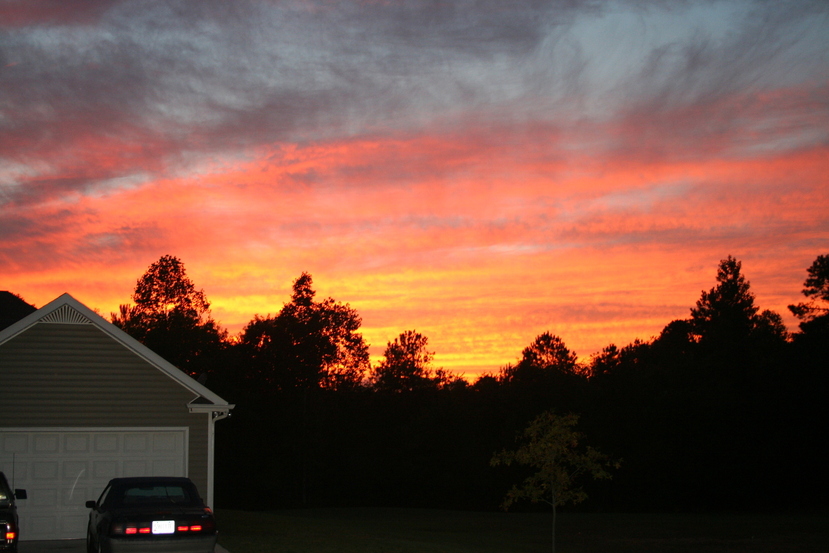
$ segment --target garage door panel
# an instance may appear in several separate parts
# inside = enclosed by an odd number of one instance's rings
[[[153,453],[168,453],[182,449],[182,435],[177,435],[170,433],[161,433],[157,432],[153,434]]]
[[[61,463],[62,469],[62,477],[65,478],[77,479],[82,477],[86,473],[88,462],[85,460],[66,460]]]
[[[86,455],[91,451],[90,438],[89,434],[74,434],[65,436],[64,441],[64,453],[67,455]]]
[[[54,487],[41,487],[34,486],[26,488],[28,497],[25,503],[21,502],[17,505],[21,513],[28,508],[38,508],[38,510],[49,509],[53,507],[57,504],[58,492]]]
[[[94,452],[97,453],[110,453],[117,452],[119,448],[119,444],[118,435],[110,433],[98,433],[93,436]]]
[[[88,511],[83,504],[88,500],[97,499],[110,478],[126,476],[186,476],[186,441],[187,430],[183,428],[172,429],[72,430],[63,431],[30,429],[0,430],[0,469],[10,477],[14,475],[14,487],[27,489],[28,499],[19,502],[21,540],[33,540],[79,538],[85,537]]]
[[[25,481],[29,480],[30,467],[27,465],[22,465],[17,462],[14,475],[16,482]],[[3,463],[3,459],[0,457],[0,471],[4,472],[9,480],[10,485],[12,484],[11,480],[12,478],[11,465],[11,461],[5,466],[8,468],[2,468]],[[19,485],[13,487],[20,488]],[[11,460],[11,457],[7,458]],[[19,460],[21,457],[17,457]]]
[[[31,465],[32,468],[31,481],[36,484],[45,480],[49,481],[57,479],[59,470],[59,460],[54,460],[52,461],[34,461]],[[57,449],[54,453],[58,453]]]
[[[77,487],[61,490],[61,507],[76,507],[84,505],[87,500],[97,499],[99,496],[102,490],[98,490],[85,486],[77,486]]]
[[[88,511],[84,509],[83,514],[65,514],[60,517],[60,533],[63,535],[77,535],[78,528],[82,528],[84,531],[84,538],[88,522]]]
[[[92,472],[93,478],[97,480],[114,478],[118,476],[119,472],[119,465],[118,461],[109,460],[93,461],[92,464],[93,467]]]
[[[152,475],[156,476],[181,472],[181,463],[173,461],[162,460],[164,461],[157,460],[152,462]]]
[[[10,456],[14,454],[24,454],[29,452],[29,441],[30,436],[27,434],[19,435],[21,434],[0,434],[0,451],[2,454],[0,457]]]
[[[33,445],[34,443],[33,451],[36,453],[57,453],[59,450],[60,435],[56,434],[33,435]]]
[[[127,436],[124,439],[124,450],[132,454],[144,454],[148,453],[148,445],[150,436],[144,433],[140,434]]]
[[[29,532],[33,535],[42,536],[53,536],[58,534],[58,516],[56,515],[47,516],[41,515],[33,515],[26,522],[25,532]],[[24,531],[23,520],[21,520],[21,539],[23,539]],[[39,538],[42,539],[50,539],[48,538]]]
[[[123,467],[125,472],[133,476],[151,476],[155,474],[150,469],[148,461],[144,460],[137,460],[135,461],[129,461],[125,462]]]

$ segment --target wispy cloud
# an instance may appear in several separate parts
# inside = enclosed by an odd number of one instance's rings
[[[127,300],[137,277],[161,254],[179,255],[213,302],[217,318],[236,331],[256,313],[275,312],[287,298],[291,279],[309,269],[323,294],[352,303],[360,312],[375,350],[407,327],[424,331],[446,366],[478,372],[512,360],[535,335],[547,329],[560,334],[584,356],[611,342],[648,338],[672,318],[685,316],[700,290],[710,286],[717,260],[731,254],[743,258],[763,306],[782,310],[797,297],[806,266],[826,248],[829,123],[829,11],[824,2],[686,1],[369,1],[185,0],[159,3],[131,0],[67,3],[54,0],[18,0],[0,5],[0,266],[5,286],[40,304],[71,290],[106,313]]]

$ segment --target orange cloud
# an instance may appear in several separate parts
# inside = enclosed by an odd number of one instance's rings
[[[672,319],[686,317],[701,291],[713,286],[717,262],[731,253],[742,260],[761,307],[781,311],[797,300],[807,265],[824,250],[829,206],[825,184],[829,163],[825,148],[768,156],[649,160],[529,148],[518,153],[507,136],[501,140],[459,130],[455,133],[346,140],[255,149],[242,156],[199,166],[197,174],[137,179],[129,185],[103,187],[84,194],[58,195],[29,209],[0,253],[5,264],[4,285],[40,306],[66,290],[106,315],[128,301],[136,280],[152,262],[165,253],[182,257],[193,280],[208,293],[216,320],[236,333],[256,314],[275,313],[289,297],[291,281],[303,271],[312,272],[319,294],[350,303],[363,316],[363,330],[375,357],[403,330],[415,329],[428,336],[436,364],[471,377],[513,361],[540,332],[552,331],[584,358],[612,342],[620,345],[654,336]],[[533,138],[555,140],[556,131],[538,128]],[[109,155],[105,148],[92,157],[105,166]]]

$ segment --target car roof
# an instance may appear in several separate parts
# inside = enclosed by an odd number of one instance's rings
[[[188,483],[192,484],[192,481],[186,477],[123,477],[119,478],[115,478],[110,481],[110,484],[114,486],[128,485],[166,484],[177,484]]]

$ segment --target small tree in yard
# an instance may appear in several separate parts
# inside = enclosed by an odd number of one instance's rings
[[[507,494],[502,504],[505,510],[518,500],[527,499],[534,503],[544,502],[550,505],[553,513],[552,536],[552,551],[555,553],[556,507],[568,503],[576,504],[588,498],[582,487],[576,487],[576,480],[585,474],[595,479],[611,479],[608,468],[618,468],[620,462],[612,462],[607,456],[588,446],[580,448],[579,442],[583,435],[573,429],[578,421],[578,416],[573,414],[558,416],[552,410],[541,414],[519,435],[522,445],[515,451],[503,451],[494,455],[490,462],[492,466],[517,464],[524,465],[537,469],[535,473],[524,480],[520,486],[514,486]]]

